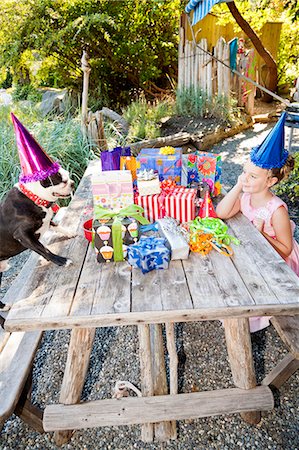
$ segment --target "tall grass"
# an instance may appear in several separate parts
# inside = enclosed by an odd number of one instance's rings
[[[173,114],[174,104],[173,106],[173,101],[169,100],[152,102],[148,102],[144,97],[140,97],[137,101],[132,102],[123,112],[124,117],[130,125],[127,140],[128,143],[133,142],[147,138],[155,138],[160,136],[160,121],[162,118]]]
[[[13,110],[17,117],[36,139],[49,155],[53,159],[59,161],[64,168],[68,169],[77,186],[81,178],[89,161],[95,157],[95,150],[92,146],[83,136],[81,131],[79,118],[68,118],[64,119],[60,117],[50,120],[41,117],[36,109],[21,108],[15,105]],[[17,182],[20,172],[20,165],[13,126],[10,117],[10,107],[0,107],[0,199]]]
[[[183,116],[182,115],[205,118],[214,118],[225,121],[230,121],[233,117],[235,106],[235,101],[224,96],[208,96],[206,92],[200,89],[192,87],[177,90],[176,97],[176,110],[177,114]]]

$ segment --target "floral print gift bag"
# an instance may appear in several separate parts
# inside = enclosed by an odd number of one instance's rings
[[[187,166],[187,184],[189,187],[192,183],[201,182],[206,182],[210,187],[211,195],[216,196],[221,193],[221,181],[222,163],[220,155],[206,152],[196,152],[188,155]]]

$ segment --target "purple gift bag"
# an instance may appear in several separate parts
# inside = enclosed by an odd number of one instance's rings
[[[123,156],[131,156],[131,152],[130,147],[116,147],[112,150],[102,151],[101,154],[102,171],[119,170],[120,170],[120,157]]]

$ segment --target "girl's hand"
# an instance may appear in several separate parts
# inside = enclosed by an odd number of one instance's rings
[[[243,173],[241,174],[240,174],[237,180],[237,181],[236,185],[241,189],[242,189],[244,180],[244,173]]]
[[[263,219],[256,217],[258,218],[254,218],[253,223],[254,225],[258,230],[260,232],[264,231],[263,230],[264,225],[265,221]]]

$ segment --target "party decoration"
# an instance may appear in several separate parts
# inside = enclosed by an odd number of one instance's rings
[[[51,158],[46,153],[34,138],[12,112],[11,114],[12,122],[13,122],[21,167],[21,174],[18,180],[22,183],[34,182],[43,180],[59,172],[60,166],[58,162],[53,162]]]
[[[279,168],[283,167],[286,162],[289,152],[284,148],[285,142],[285,138],[284,127],[287,114],[283,112],[279,120],[264,140],[261,145],[253,148],[250,154],[250,158],[253,163],[257,166],[266,169]]]
[[[189,228],[191,233],[198,232],[202,232],[212,234],[215,239],[219,242],[225,244],[223,245],[228,245],[232,243],[239,245],[240,241],[236,238],[232,236],[227,233],[228,227],[221,219],[217,218],[210,218],[212,217],[202,218],[198,217],[189,224]]]
[[[200,209],[198,215],[200,218],[204,218],[208,217],[217,218],[216,212],[215,212],[212,201],[210,195],[209,191],[206,191],[204,197],[204,199],[200,207]]]

